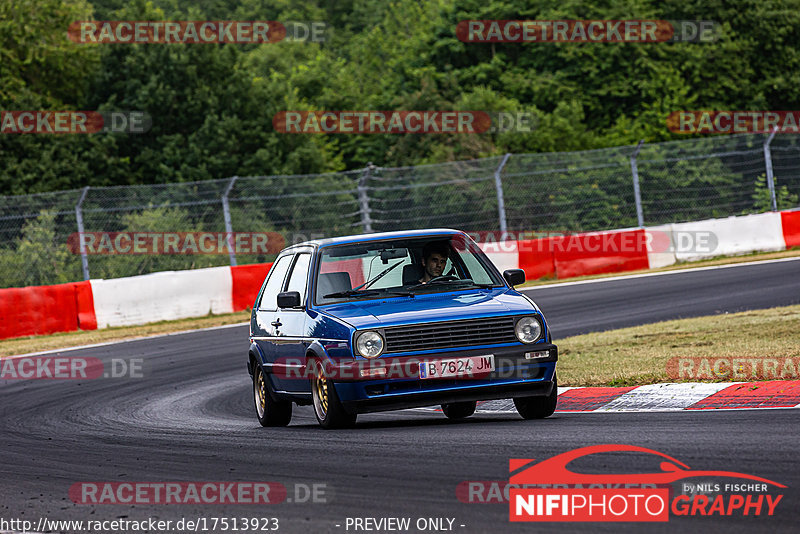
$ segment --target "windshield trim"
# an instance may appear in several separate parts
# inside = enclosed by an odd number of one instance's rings
[[[500,288],[509,288],[503,276],[476,243],[467,235],[462,232],[456,233],[434,233],[423,235],[401,236],[384,239],[367,239],[360,241],[322,245],[316,249],[313,268],[311,272],[313,277],[313,289],[312,298],[308,300],[311,308],[319,308],[354,302],[406,298],[413,298],[402,295],[395,295],[391,293],[407,291],[401,288],[394,288],[378,289],[370,288],[366,291],[377,291],[382,293],[367,297],[363,296],[351,298],[344,297],[333,302],[323,303],[318,302],[317,287],[322,263],[321,258],[326,249],[351,246],[361,244],[373,244],[377,242],[418,241],[439,237],[451,240],[457,237],[463,238],[468,246],[467,250],[474,255],[481,266],[493,278],[497,277],[500,282],[493,282],[483,287],[477,285],[472,285],[461,288],[454,287],[447,284],[436,284],[430,287],[437,289],[424,288],[421,292],[411,291],[416,295],[425,295],[482,290],[494,290]]]

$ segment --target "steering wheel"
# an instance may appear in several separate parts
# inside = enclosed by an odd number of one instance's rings
[[[427,283],[429,284],[436,281],[448,281],[459,280],[459,278],[455,276],[451,275],[440,275],[442,276],[435,277],[428,281]]]

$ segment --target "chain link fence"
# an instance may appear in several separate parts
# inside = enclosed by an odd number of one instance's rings
[[[460,162],[392,168],[373,166],[348,172],[305,175],[237,177],[202,182],[86,188],[76,190],[0,198],[0,287],[50,284],[94,278],[112,278],[161,271],[271,261],[275,255],[222,253],[210,254],[84,254],[69,244],[79,232],[264,232],[278,232],[288,244],[308,239],[370,232],[450,226],[468,231],[519,231],[572,232],[634,227],[755,213],[797,207],[800,194],[800,143],[795,135],[746,134],[564,153],[516,154]]]

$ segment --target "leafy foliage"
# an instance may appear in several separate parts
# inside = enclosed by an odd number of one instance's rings
[[[16,287],[62,283],[80,279],[80,258],[71,253],[64,242],[56,238],[56,214],[45,211],[24,226],[19,240],[10,247],[0,247],[0,268],[3,274],[2,287]]]
[[[4,136],[0,138],[0,194],[15,194],[99,185],[179,182],[233,176],[326,172],[363,167],[370,161],[380,165],[411,165],[515,153],[569,151],[674,139],[664,124],[668,113],[682,109],[792,109],[800,96],[800,4],[799,0],[755,2],[626,0],[619,2],[484,0],[345,0],[334,2],[315,0],[133,0],[97,0],[91,5],[78,0],[10,0],[0,5],[0,54],[0,102],[5,109],[25,107],[147,111],[153,118],[153,129],[145,135],[63,136]],[[535,132],[470,135],[292,135],[274,133],[271,122],[277,111],[290,110],[394,109],[471,109],[532,112],[539,121]],[[454,33],[457,22],[468,19],[664,19],[715,20],[721,22],[721,37],[714,43],[609,44],[480,44],[459,42]],[[64,31],[70,22],[89,18],[92,9],[97,20],[233,20],[325,21],[331,29],[327,42],[289,42],[259,45],[87,45],[68,42]]]
[[[286,175],[269,181],[239,181],[253,199],[230,205],[235,229],[346,233],[359,226],[354,176],[337,172],[367,166],[407,166],[517,154],[567,152],[571,154],[512,158],[504,176],[509,226],[515,229],[587,230],[637,224],[630,186],[630,150],[641,138],[649,143],[677,139],[666,127],[666,117],[676,110],[796,109],[800,94],[800,0],[622,0],[617,2],[569,0],[336,0],[93,0],[6,0],[0,3],[0,110],[57,110],[144,111],[152,117],[152,128],[142,135],[0,135],[0,196],[100,186],[178,183],[191,195],[201,188],[192,182],[235,176]],[[736,159],[684,158],[657,147],[639,162],[646,222],[655,223],[770,209],[769,195],[758,171]],[[456,24],[467,19],[637,19],[718,20],[721,30],[716,42],[641,44],[591,43],[466,44],[455,37]],[[301,135],[276,133],[272,117],[285,110],[452,110],[527,112],[536,118],[534,131],[469,135]],[[324,21],[330,29],[324,42],[285,41],[271,44],[78,44],[67,39],[66,30],[73,21],[94,20],[243,20]],[[465,212],[456,220],[465,228],[485,228],[495,217],[490,168],[467,177],[457,165],[448,171],[428,167],[373,176],[378,184],[370,193],[388,224],[404,210],[414,214],[420,226],[452,225],[455,203]],[[133,188],[84,209],[87,230],[164,229],[172,231],[222,230],[217,210],[175,207],[168,196]],[[14,274],[8,285],[79,278],[79,260],[34,250],[60,240],[48,233],[59,217],[44,213],[0,248],[0,262]],[[97,259],[93,276],[113,276],[186,266],[186,258]],[[793,157],[796,145],[774,153],[779,208],[797,205],[800,182],[779,159]],[[598,163],[591,149],[622,146],[607,162]],[[104,210],[116,202],[132,213],[125,218],[105,218]],[[17,248],[35,255],[31,267],[14,263]],[[303,195],[313,195],[327,209],[309,210]],[[695,156],[711,144],[706,138],[694,137]],[[382,187],[395,179],[414,188],[403,191]],[[200,258],[190,266],[224,263],[225,258]],[[331,173],[304,180],[302,187],[289,175]],[[760,149],[757,144],[738,148],[752,152]],[[220,190],[200,197],[219,199]]]

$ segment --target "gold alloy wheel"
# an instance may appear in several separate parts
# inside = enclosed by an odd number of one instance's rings
[[[255,393],[255,401],[258,414],[260,418],[263,418],[266,410],[266,388],[263,371],[259,368],[257,368],[257,376],[254,387]]]
[[[328,386],[323,369],[321,367],[314,383],[316,395],[315,402],[315,407],[320,418],[324,419],[328,409]]]

